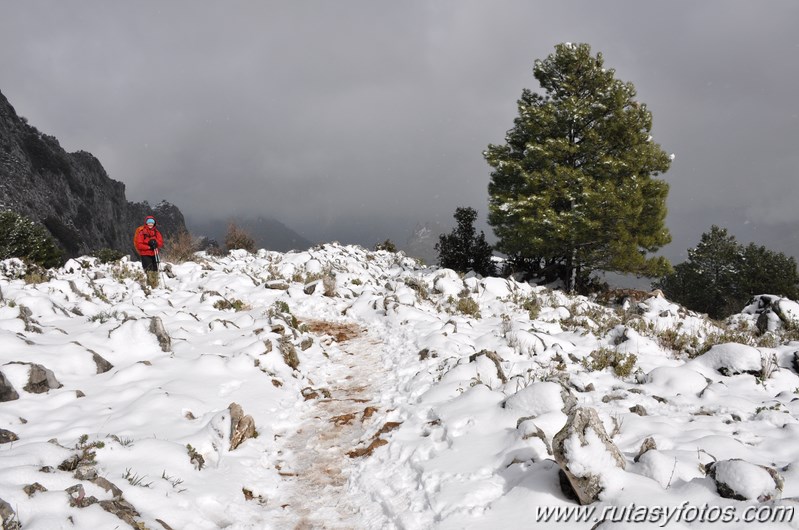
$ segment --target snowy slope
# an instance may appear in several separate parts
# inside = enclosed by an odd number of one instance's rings
[[[602,492],[595,506],[708,506],[742,511],[750,506],[792,506],[799,493],[797,425],[799,380],[792,364],[799,345],[790,331],[755,335],[756,312],[738,314],[724,326],[657,297],[621,309],[506,279],[461,276],[453,271],[422,267],[404,256],[329,243],[300,253],[247,252],[171,265],[165,288],[144,289],[138,263],[102,264],[91,258],[74,259],[43,283],[25,283],[23,266],[11,259],[0,264],[0,372],[20,397],[0,403],[0,426],[19,439],[0,444],[0,494],[24,529],[83,528],[462,528],[553,527],[556,523],[536,520],[540,507],[577,506],[562,492],[551,444],[573,407],[593,407],[626,462],[624,470],[604,461],[606,454],[590,445],[569,445],[574,468],[601,473]],[[231,450],[232,402],[254,421],[257,435]],[[27,389],[31,363],[47,368],[61,386],[40,394]],[[714,473],[749,500],[722,498],[707,466],[718,460]],[[780,493],[770,492],[763,466],[775,469],[784,481]],[[684,514],[669,521],[669,528],[701,527]],[[650,436],[657,446],[638,457],[642,443]],[[607,521],[599,528],[624,528],[626,523]],[[169,339],[161,343],[155,332],[161,324]],[[778,528],[797,527],[798,522],[761,525]],[[593,527],[595,520],[560,527]]]

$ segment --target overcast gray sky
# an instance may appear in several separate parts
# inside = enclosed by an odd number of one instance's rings
[[[516,114],[516,101],[524,87],[541,92],[532,74],[533,60],[547,57],[559,42],[588,42],[620,79],[632,82],[653,114],[653,139],[676,158],[664,179],[670,184],[668,224],[674,241],[661,252],[677,263],[713,223],[727,227],[743,242],[754,241],[795,256],[799,254],[799,7],[797,0],[545,1],[349,1],[113,1],[0,0],[0,90],[32,125],[57,137],[66,150],[88,150],[98,157],[112,178],[126,183],[129,200],[171,201],[191,219],[241,214],[271,215],[315,241],[332,239],[371,245],[388,237],[401,243],[418,221],[451,224],[455,207],[469,205],[486,217],[489,168],[481,156],[488,143],[501,143]]]

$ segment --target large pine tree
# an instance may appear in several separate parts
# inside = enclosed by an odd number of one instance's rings
[[[484,155],[492,170],[489,188],[489,221],[499,239],[496,248],[527,270],[561,278],[568,290],[585,287],[592,272],[598,270],[623,272],[652,277],[664,274],[670,268],[666,259],[646,257],[670,241],[670,234],[665,227],[667,184],[653,177],[669,168],[670,158],[651,138],[652,117],[646,106],[635,101],[636,92],[633,85],[616,79],[614,70],[604,68],[602,54],[592,56],[589,44],[560,44],[553,55],[535,62],[533,72],[545,93],[540,95],[525,88],[518,103],[519,114],[503,145],[490,145]]]

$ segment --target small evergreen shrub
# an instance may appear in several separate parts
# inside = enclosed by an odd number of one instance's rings
[[[63,264],[63,251],[59,248],[45,228],[29,219],[14,212],[7,210],[0,212],[0,259],[5,259],[16,257],[39,265],[46,268],[57,267]]]

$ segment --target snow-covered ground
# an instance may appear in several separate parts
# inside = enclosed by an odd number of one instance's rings
[[[792,511],[799,493],[799,380],[793,364],[799,344],[771,313],[769,332],[756,336],[757,306],[718,324],[658,297],[647,298],[621,307],[505,279],[462,276],[450,270],[423,267],[401,255],[329,243],[302,253],[243,252],[172,265],[163,288],[146,289],[137,263],[102,264],[92,258],[73,259],[43,283],[26,283],[19,261],[0,262],[0,448],[0,494],[7,518],[26,530],[139,528],[156,529],[365,528],[595,528],[626,528],[644,520],[653,527],[696,528],[704,522],[730,520],[723,528],[744,527],[743,517]],[[573,476],[596,476],[601,490],[596,501],[559,525],[541,510],[578,507],[560,488],[557,439]],[[594,410],[621,463],[600,434],[557,436],[578,409]],[[254,421],[256,434],[235,445],[236,403]],[[797,528],[799,518],[782,515],[781,521],[755,525],[760,528]],[[796,303],[781,300],[782,315],[799,315]]]

